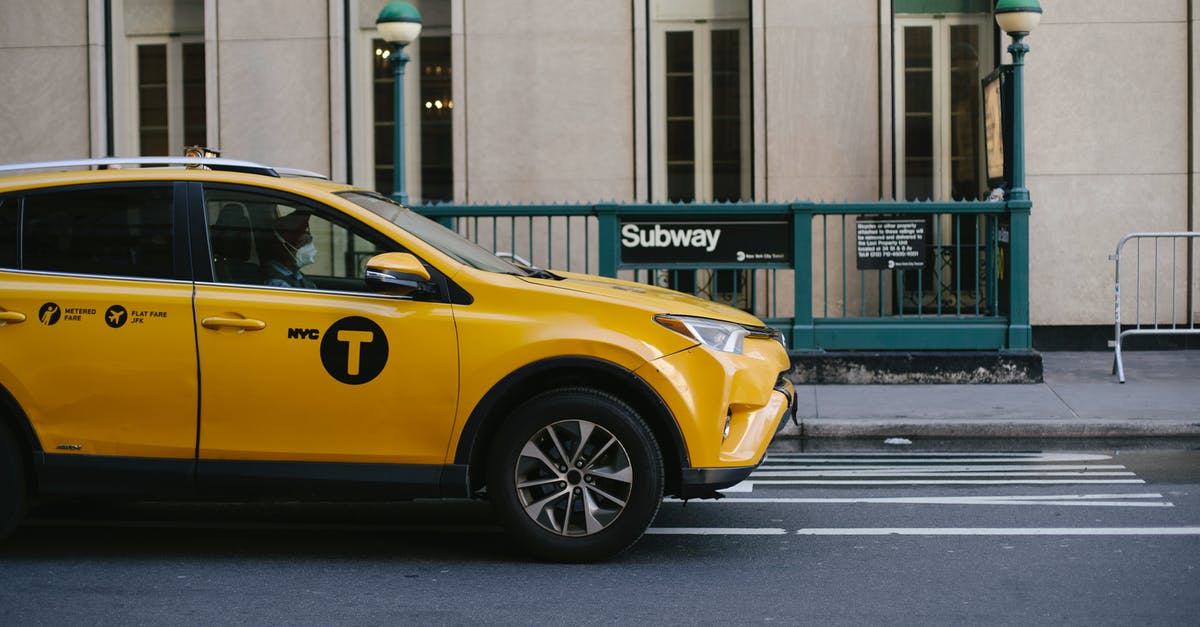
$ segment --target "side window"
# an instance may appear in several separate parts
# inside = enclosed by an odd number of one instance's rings
[[[368,291],[364,282],[366,260],[382,252],[397,251],[400,247],[360,226],[338,221],[306,204],[279,196],[242,191],[208,188],[205,194],[215,281],[223,283],[358,292]]]
[[[21,226],[23,258],[21,264],[22,269],[98,275],[152,278],[174,278],[174,248],[172,235],[173,193],[169,186],[147,187],[124,186],[104,189],[79,189],[26,195]]]
[[[19,268],[19,245],[19,220],[18,205],[19,199],[15,197],[0,198],[0,268]]]

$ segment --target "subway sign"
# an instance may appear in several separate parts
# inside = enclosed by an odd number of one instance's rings
[[[620,223],[620,264],[627,266],[690,264],[725,266],[769,266],[792,267],[792,231],[790,218],[775,216],[725,215],[700,218],[681,218],[677,216],[648,217],[643,216],[623,218]]]

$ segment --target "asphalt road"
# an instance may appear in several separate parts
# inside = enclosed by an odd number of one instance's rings
[[[650,533],[626,553],[604,564],[565,565],[531,562],[510,545],[483,502],[425,502],[376,505],[205,505],[68,503],[43,508],[0,549],[0,623],[12,625],[347,624],[828,624],[1195,625],[1200,618],[1200,447],[1193,443],[1073,443],[1072,448],[991,442],[881,446],[840,442],[802,451],[779,445],[761,470],[719,502],[665,502]]]

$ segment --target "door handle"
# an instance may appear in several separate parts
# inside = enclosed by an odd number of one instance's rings
[[[17,323],[24,322],[27,318],[25,314],[13,311],[0,311],[0,325],[11,323]]]
[[[225,328],[231,328],[246,331],[255,331],[264,329],[267,324],[263,321],[254,319],[242,318],[220,317],[208,317],[201,320],[202,327],[215,330]]]

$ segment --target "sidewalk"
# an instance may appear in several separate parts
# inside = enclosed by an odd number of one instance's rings
[[[855,385],[797,385],[800,428],[790,424],[779,437],[834,438],[905,438],[1024,437],[1054,438],[1085,437],[1165,437],[1200,436],[1200,351],[1126,351],[1123,358],[1127,382],[1121,385],[1112,373],[1113,352],[1043,352],[1043,384]]]

